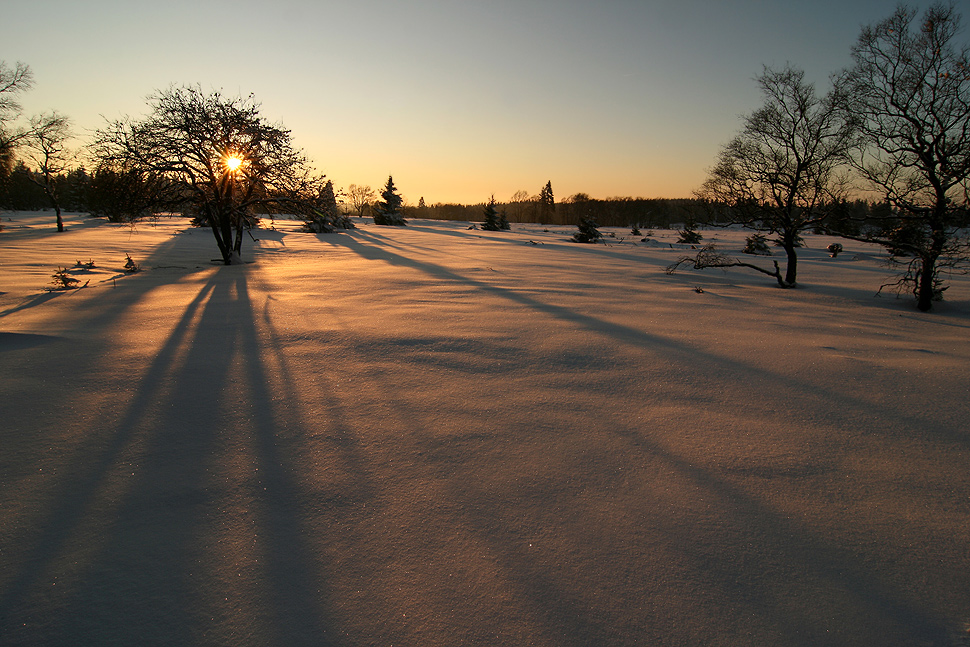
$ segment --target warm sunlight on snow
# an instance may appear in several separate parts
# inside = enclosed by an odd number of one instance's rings
[[[958,275],[931,314],[916,312],[911,296],[873,295],[889,275],[882,249],[849,240],[835,259],[824,249],[836,239],[807,233],[799,257],[801,288],[781,291],[771,279],[743,270],[662,272],[690,246],[677,243],[677,231],[602,228],[607,244],[568,243],[574,228],[513,223],[511,232],[469,229],[469,223],[412,219],[406,227],[379,227],[357,218],[358,228],[331,234],[300,233],[299,223],[279,216],[255,230],[238,266],[214,262],[213,234],[182,217],[127,225],[67,214],[68,231],[56,234],[51,213],[3,212],[0,253],[0,641],[5,645],[485,645],[963,646],[970,617],[970,397],[970,277]],[[704,239],[739,254],[745,231],[703,229]],[[58,269],[86,287],[47,292]],[[125,271],[128,255],[142,271]]]

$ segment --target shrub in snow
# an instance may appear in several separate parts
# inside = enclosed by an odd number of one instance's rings
[[[578,226],[578,232],[572,236],[572,241],[579,243],[594,243],[603,236],[598,230],[598,226],[594,219],[584,216]]]
[[[839,243],[832,243],[826,248],[832,258],[838,257],[836,256],[843,251],[843,246]]]
[[[80,281],[69,274],[67,268],[60,268],[51,275],[51,287],[47,289],[50,291],[59,290],[70,290],[85,286],[89,283],[86,282],[83,286],[79,286]]]
[[[703,237],[696,229],[694,223],[687,223],[684,228],[685,229],[679,231],[679,237],[677,242],[683,244],[690,244],[692,245],[699,244]]]
[[[756,255],[773,255],[768,246],[766,238],[763,234],[757,233],[745,239],[746,244],[741,253]]]

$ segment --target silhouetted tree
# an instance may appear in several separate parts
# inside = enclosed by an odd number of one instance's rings
[[[851,53],[855,64],[838,76],[845,113],[858,121],[861,142],[852,164],[870,188],[881,192],[892,209],[887,219],[898,224],[886,228],[888,235],[872,235],[863,239],[886,246],[894,256],[908,255],[912,258],[897,285],[912,288],[919,310],[928,311],[946,288],[940,275],[941,270],[966,266],[970,250],[967,237],[959,232],[965,224],[970,178],[970,52],[966,43],[957,43],[960,19],[953,6],[933,5],[917,20],[917,10],[901,5],[892,16],[873,26],[864,27]]]
[[[358,217],[362,217],[364,213],[376,196],[374,190],[369,186],[351,184],[348,189],[347,194],[352,206],[356,212]]]
[[[51,112],[31,118],[28,136],[24,140],[28,158],[35,166],[37,170],[28,172],[28,177],[32,182],[41,187],[55,211],[57,232],[64,231],[58,187],[60,174],[65,173],[74,157],[74,152],[67,148],[66,143],[72,136],[69,119],[55,112]]]
[[[702,240],[703,236],[697,231],[695,223],[689,222],[685,224],[684,229],[678,232],[678,238],[677,243],[684,244],[696,245]]]
[[[603,235],[599,231],[596,221],[588,217],[584,217],[577,226],[579,230],[572,236],[571,241],[579,243],[594,243],[601,239]]]
[[[158,182],[157,187],[164,192],[150,195],[159,204],[182,204],[211,228],[225,264],[239,263],[243,231],[254,222],[253,210],[257,208],[280,209],[303,216],[316,214],[317,199],[324,184],[324,177],[313,172],[307,159],[293,147],[289,130],[266,122],[253,98],[225,98],[218,91],[206,94],[198,87],[190,86],[157,92],[149,98],[150,115],[140,120],[124,119],[112,122],[95,134],[95,153],[101,163],[125,173],[131,172]]]
[[[338,228],[351,229],[356,228],[347,216],[339,211],[336,194],[332,181],[327,180],[321,189],[314,209],[304,216],[305,223],[304,230],[315,233],[331,233]]]
[[[538,199],[538,206],[540,222],[550,222],[552,216],[555,212],[556,208],[551,181],[548,181],[546,185],[541,189]]]
[[[398,192],[393,182],[392,176],[389,176],[386,184],[381,193],[382,200],[374,205],[374,223],[378,225],[393,226],[405,226],[407,223],[403,216],[402,210],[403,204],[403,199]]]
[[[766,101],[762,107],[744,118],[744,126],[740,134],[723,148],[708,178],[698,193],[698,197],[731,208],[720,224],[737,223],[754,230],[776,234],[787,255],[785,278],[778,283],[783,287],[795,287],[797,275],[797,249],[800,232],[815,228],[823,222],[831,205],[839,199],[847,186],[838,171],[846,163],[852,132],[851,124],[837,108],[837,93],[818,98],[813,85],[804,81],[804,72],[789,67],[777,72],[766,67],[757,80]],[[707,253],[705,262],[715,262],[718,256]]]
[[[11,124],[21,115],[21,108],[16,95],[27,90],[32,86],[33,78],[31,70],[26,64],[18,62],[11,69],[4,61],[0,61],[0,190],[7,188],[15,162],[15,151],[17,143],[26,136],[26,130],[14,128]]]
[[[501,229],[501,225],[499,213],[496,206],[494,195],[492,195],[489,201],[484,208],[484,221],[481,228],[484,230],[493,231],[497,231]]]
[[[768,246],[766,238],[763,234],[755,233],[745,239],[745,246],[742,250],[742,253],[754,255],[758,255],[769,256],[773,254]]]

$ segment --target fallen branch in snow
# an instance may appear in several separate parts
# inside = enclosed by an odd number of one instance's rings
[[[773,261],[774,271],[770,271],[759,266],[726,255],[718,251],[712,243],[701,248],[695,256],[684,256],[674,263],[665,268],[665,274],[672,275],[681,265],[691,264],[694,269],[701,269],[713,267],[723,268],[732,267],[746,267],[775,278],[781,288],[791,288],[795,285],[787,283],[783,278],[777,261]]]

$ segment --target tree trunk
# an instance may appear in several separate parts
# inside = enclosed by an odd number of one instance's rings
[[[55,209],[57,229],[58,232],[64,232],[64,226],[59,205],[55,204]]]
[[[231,227],[227,236],[222,220],[213,211],[210,205],[205,206],[206,219],[209,224],[215,238],[223,260],[225,265],[230,265],[231,261],[232,251],[230,246],[231,240]]]
[[[786,239],[784,242],[783,246],[787,256],[785,283],[790,287],[794,287],[796,284],[797,270],[797,252],[794,242]]]
[[[931,311],[934,292],[935,259],[925,255],[921,260],[920,265],[920,271],[918,279],[917,298],[917,307],[920,311],[924,312]]]
[[[924,312],[931,310],[933,301],[936,294],[936,277],[937,271],[936,264],[943,252],[947,236],[944,227],[940,223],[944,220],[946,209],[945,199],[938,200],[931,226],[930,243],[925,252],[920,254],[920,270],[918,278],[917,295],[917,308]]]

